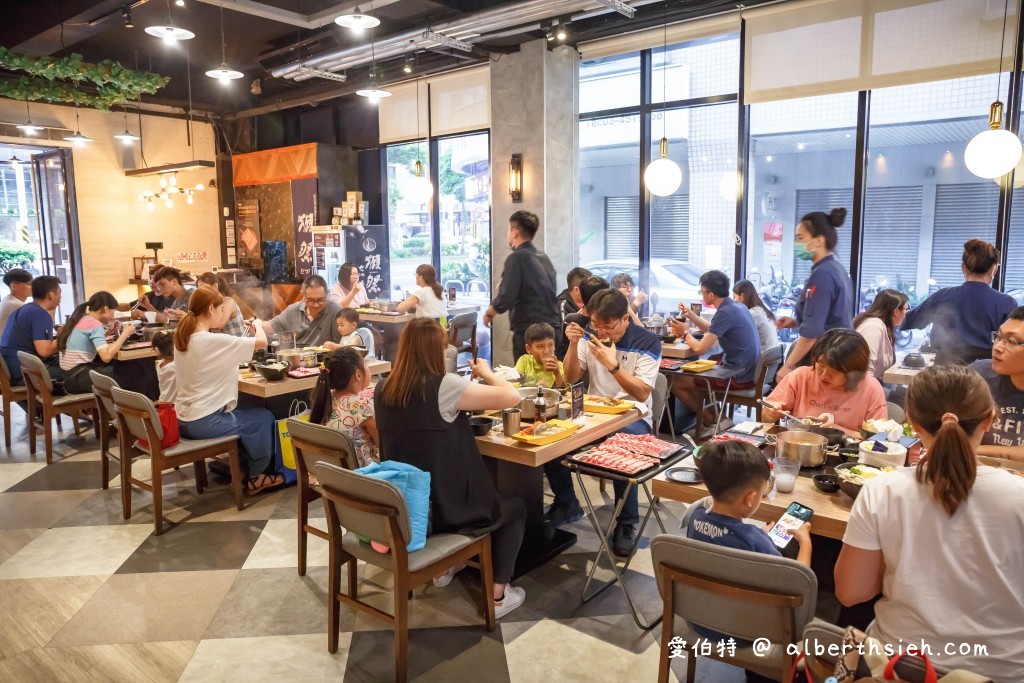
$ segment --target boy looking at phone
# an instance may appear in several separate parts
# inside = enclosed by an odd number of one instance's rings
[[[555,354],[555,335],[554,328],[546,323],[534,323],[525,331],[525,347],[526,353],[518,359],[515,369],[525,377],[524,386],[562,387],[566,384],[563,365],[557,358]]]

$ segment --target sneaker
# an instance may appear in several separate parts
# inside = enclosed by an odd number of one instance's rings
[[[525,589],[521,588],[516,588],[506,583],[504,596],[500,601],[496,600],[494,604],[495,612],[495,618],[500,619],[523,604],[525,600]]]
[[[636,525],[632,524],[616,524],[611,537],[611,548],[613,553],[620,557],[629,557],[634,545],[636,538]]]
[[[463,564],[451,568],[440,575],[435,577],[432,579],[433,585],[437,588],[445,588],[451,583],[457,573],[467,566]]]
[[[560,527],[566,524],[580,520],[584,516],[584,512],[578,500],[575,500],[571,505],[563,505],[556,502],[550,506],[545,514],[545,521],[556,527]]]

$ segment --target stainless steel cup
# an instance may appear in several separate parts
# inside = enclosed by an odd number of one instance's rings
[[[510,436],[520,431],[521,410],[518,408],[502,409],[502,422],[504,434]]]

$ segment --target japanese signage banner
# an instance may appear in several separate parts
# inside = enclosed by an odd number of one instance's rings
[[[358,266],[361,280],[370,299],[390,299],[390,271],[388,238],[386,226],[345,226],[345,253],[348,261]]]
[[[291,181],[292,208],[294,231],[295,275],[303,279],[313,273],[313,250],[312,227],[316,224],[317,178],[305,178]]]

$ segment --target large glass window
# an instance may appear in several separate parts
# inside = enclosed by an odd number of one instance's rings
[[[405,293],[415,287],[415,270],[418,265],[432,262],[432,227],[430,198],[424,199],[410,197],[407,188],[409,182],[415,175],[415,162],[421,161],[423,177],[430,178],[428,145],[425,141],[393,145],[386,147],[388,220],[390,240],[390,257],[392,292],[392,299],[400,300],[405,298]]]
[[[640,53],[634,52],[626,54],[584,61],[580,68],[579,109],[580,113],[584,113],[636,106],[640,106]]]
[[[652,67],[651,98],[654,103],[680,101],[737,92],[739,79],[739,39],[734,35],[726,35],[652,50]]]

